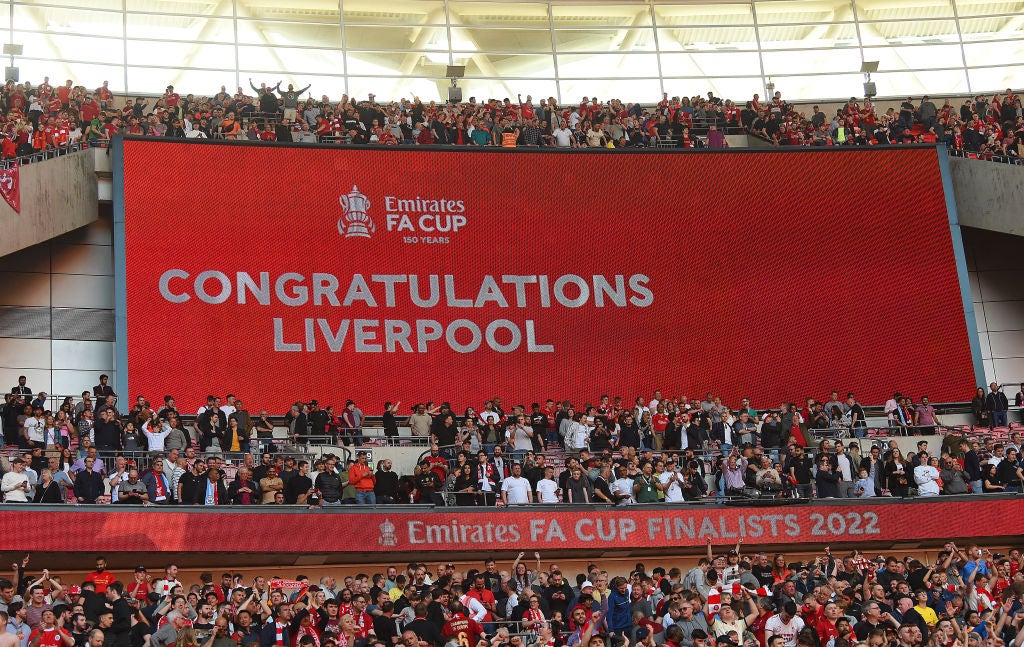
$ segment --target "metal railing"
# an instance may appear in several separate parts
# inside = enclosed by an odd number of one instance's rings
[[[15,164],[22,165],[40,162],[64,156],[91,147],[86,141],[80,141],[59,146],[36,150],[32,152],[17,157],[0,159],[0,169],[7,169]]]
[[[1006,154],[990,151],[971,151],[963,149],[956,149],[951,146],[947,149],[951,156],[966,159],[971,159],[980,160],[1019,166],[1024,166],[1024,158],[1013,154]]]

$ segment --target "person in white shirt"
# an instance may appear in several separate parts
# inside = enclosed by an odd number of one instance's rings
[[[838,465],[838,472],[840,476],[840,481],[838,484],[840,498],[854,498],[853,484],[855,471],[850,459],[849,455],[845,453],[845,447],[841,441],[837,441],[835,445],[835,453]]]
[[[512,467],[512,475],[504,479],[502,483],[502,500],[506,506],[513,505],[522,505],[532,503],[532,494],[530,481],[522,476],[522,467],[520,463],[514,463]]]
[[[25,466],[24,461],[20,458],[15,458],[12,462],[12,471],[5,473],[0,481],[0,487],[3,493],[5,502],[28,502],[27,495],[31,488],[28,477],[25,473]]]
[[[797,614],[797,607],[795,602],[791,600],[784,603],[782,608],[778,613],[767,620],[765,626],[765,638],[770,646],[772,636],[780,636],[783,640],[784,647],[796,647],[796,637],[806,624]]]
[[[559,127],[552,131],[552,134],[557,148],[572,148],[575,141],[572,135],[572,131],[565,127],[564,121],[559,120]]]
[[[577,414],[576,419],[570,423],[567,438],[569,448],[578,452],[583,449],[589,449],[591,431],[591,427],[584,423],[584,414]]]
[[[236,397],[233,394],[229,394],[226,396],[227,404],[219,407],[224,414],[227,419],[231,414],[235,413],[237,409],[235,405],[236,401]]]
[[[554,470],[552,466],[547,466],[544,470],[544,478],[538,481],[536,489],[538,503],[558,503],[559,501],[557,494],[559,488],[557,483],[553,479]]]
[[[128,480],[128,469],[126,461],[124,457],[118,455],[115,459],[114,468],[108,480],[110,488],[111,503],[117,503],[119,498],[118,486]]]
[[[41,407],[36,407],[33,412],[33,416],[27,417],[24,422],[24,435],[31,444],[30,446],[36,446],[43,447],[45,439],[45,419]]]
[[[150,451],[164,451],[164,440],[171,432],[170,426],[164,422],[154,424],[154,421],[149,421],[143,425],[143,431],[148,441],[148,446]]]
[[[634,479],[627,477],[627,467],[620,465],[615,470],[616,478],[610,485],[611,492],[616,501],[616,505],[629,505],[635,503],[633,496],[633,491]]]
[[[659,488],[664,494],[664,502],[669,503],[680,503],[684,501],[682,493],[681,486],[686,481],[681,473],[676,471],[676,464],[674,458],[670,457],[666,459],[665,470],[660,474],[659,478],[660,484]]]
[[[662,398],[661,391],[657,389],[654,393],[653,399],[648,403],[648,408],[652,416],[657,412],[657,407],[660,402]]]
[[[936,468],[929,464],[929,456],[923,452],[919,456],[921,464],[915,467],[913,472],[915,481],[918,487],[918,492],[919,496],[936,496],[940,494],[940,489],[938,483],[940,475]]]

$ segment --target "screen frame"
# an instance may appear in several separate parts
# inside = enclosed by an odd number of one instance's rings
[[[977,323],[947,149],[941,144],[912,144],[910,145],[859,147],[767,147],[724,149],[693,149],[685,150],[650,148],[634,149],[574,149],[571,154],[594,155],[754,155],[767,153],[801,155],[870,155],[876,150],[935,149],[945,202],[961,298],[976,385],[984,385],[986,380]],[[110,142],[112,160],[115,312],[115,341],[114,388],[123,397],[128,397],[131,382],[128,370],[127,307],[127,273],[125,218],[125,164],[124,141],[143,141],[154,145],[171,144],[199,146],[246,146],[323,149],[325,144],[300,142],[232,141],[203,139],[173,139],[117,134]],[[367,145],[346,145],[343,150],[372,150],[381,155],[400,155],[412,151],[435,151],[439,154],[456,152],[477,154],[524,155],[566,154],[562,148],[517,148],[513,150],[497,147],[447,146],[439,145],[389,146]]]

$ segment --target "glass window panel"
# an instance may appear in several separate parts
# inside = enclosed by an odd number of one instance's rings
[[[762,49],[816,48],[821,49],[837,47],[856,47],[859,43],[855,24],[840,24],[826,25],[787,25],[758,27]]]
[[[128,33],[132,38],[191,41],[210,41],[229,43],[234,41],[234,21],[230,19],[184,16],[171,16],[147,14],[127,14]]]
[[[601,71],[601,76],[621,77],[657,76],[658,72],[657,58],[655,54],[597,54],[593,55],[558,55],[559,76],[564,77],[592,78],[596,69]]]
[[[470,27],[456,27],[452,26],[452,50],[469,50],[500,51],[551,52],[551,30],[525,29],[501,29]]]
[[[659,48],[663,51],[676,51],[694,49],[700,50],[713,49],[757,49],[756,35],[753,27],[711,27],[709,28],[663,28],[658,30],[658,40]]]
[[[993,92],[1001,91],[1008,87],[1016,88],[1020,87],[1020,81],[1024,76],[1024,64],[1014,66],[1003,66],[979,69],[970,69],[968,73],[970,77],[972,89],[977,93],[986,91]]]
[[[443,77],[448,63],[448,53],[389,52],[377,51],[370,52],[348,51],[346,55],[347,71],[348,75],[397,75],[434,76]]]
[[[133,11],[199,15],[206,16],[210,15],[232,17],[232,3],[227,0],[177,0],[171,3],[164,0],[126,0],[126,7],[129,12]]]
[[[466,65],[466,77],[492,77],[513,78],[517,77],[540,78],[554,78],[554,61],[552,55],[535,54],[517,55],[482,53],[477,53],[466,59],[457,62]]]
[[[872,73],[872,81],[876,83],[879,96],[892,96],[901,97],[925,94],[933,96],[947,94],[966,93],[968,90],[964,70],[929,71],[885,73]]]
[[[851,0],[771,0],[754,3],[758,24],[825,22],[852,21],[854,18]]]
[[[640,51],[655,51],[653,30],[645,28],[629,28],[627,29],[587,29],[555,30],[555,47],[558,52],[589,51],[597,52]]]
[[[783,97],[789,100],[807,100],[818,101],[830,98],[842,98],[862,95],[864,76],[858,72],[854,74],[832,74],[821,76],[781,76],[772,78],[777,90],[783,92]]]
[[[340,47],[340,27],[336,24],[312,24],[264,21],[237,20],[239,43],[247,43],[261,45],[298,45],[320,47]]]
[[[985,0],[955,0],[956,3],[957,13],[960,17],[976,15],[1009,14],[1018,14],[1021,10],[1021,3],[1017,1]]]
[[[35,58],[50,58],[76,60],[86,60],[97,63],[124,64],[124,54],[122,41],[118,39],[99,38],[63,35],[57,37],[44,34],[27,33],[15,31],[15,41],[24,44],[23,56]]]
[[[959,43],[955,21],[949,21],[909,21],[885,23],[862,23],[860,27],[862,41],[865,46],[878,45],[891,45],[925,43]]]
[[[552,5],[552,18],[555,27],[572,27],[647,26],[651,25],[650,8],[645,4],[611,4],[605,5],[567,4],[567,5]]]
[[[132,94],[162,94],[167,85],[173,85],[184,94],[192,93],[198,95],[210,96],[217,93],[222,85],[229,87],[234,86],[235,75],[234,71],[194,70],[186,70],[144,67],[129,67],[127,71],[128,81],[128,92]]]
[[[977,41],[1001,39],[1024,39],[1024,20],[1019,16],[1002,16],[997,17],[966,19],[959,20],[964,41]]]
[[[283,2],[276,0],[234,0],[237,4],[237,16],[241,18],[254,18],[293,21],[327,23],[338,25],[340,17],[337,0],[290,0]],[[231,1],[223,0],[220,4],[227,5],[227,15],[231,15]],[[212,3],[218,0],[208,0]]]
[[[831,73],[854,72],[859,72],[861,65],[860,50],[851,48],[847,49],[787,51],[778,51],[764,52],[762,56],[765,74],[770,75],[810,73],[827,71]]]
[[[988,43],[968,43],[963,46],[968,66],[983,66],[1000,64],[1024,63],[1024,41],[1016,40]],[[1022,79],[1018,79],[1014,86],[1020,86]]]
[[[45,4],[90,9],[110,9],[120,11],[122,8],[121,0],[46,0]],[[8,5],[5,1],[4,5]]]
[[[540,3],[492,2],[467,2],[459,0],[454,0],[448,3],[448,9],[453,24],[504,26],[534,26],[548,28],[549,24],[547,5]]]
[[[541,98],[556,96],[556,83],[552,80],[531,80],[527,81],[511,79],[468,79],[459,83],[463,90],[463,97],[465,101],[472,97],[476,97],[478,104],[492,98],[501,99],[507,97],[514,100],[518,93],[525,98],[530,95],[533,99],[534,107],[538,106]]]
[[[332,50],[298,49],[279,47],[265,47],[239,46],[239,69],[247,70],[273,72],[293,72],[301,77],[302,73],[342,74],[342,55],[340,51]]]
[[[439,50],[448,50],[448,35],[446,27],[389,27],[345,26],[345,49]]]
[[[21,29],[63,34],[70,33],[99,36],[123,37],[122,13],[118,12],[89,11],[50,7],[14,5],[14,25],[16,29]]]
[[[197,67],[217,69],[235,69],[235,46],[203,43],[171,42],[127,40],[129,62],[133,65],[160,65],[172,60],[184,67]]]
[[[655,5],[654,10],[656,23],[660,26],[719,25],[753,25],[753,19],[750,4],[686,4],[684,5]]]
[[[721,52],[717,53],[661,53],[662,72],[664,76],[704,77],[761,75],[759,56],[756,52]]]
[[[927,69],[957,67],[963,67],[963,59],[959,45],[939,45],[933,46],[874,48],[864,48],[864,59],[868,61],[879,61],[879,71],[884,72],[915,69]],[[879,96],[887,96],[883,93],[879,92]]]
[[[116,90],[123,84],[124,72],[123,67],[84,63],[61,62],[49,59],[18,58],[16,63],[20,70],[21,81],[30,80],[34,83],[41,82],[44,77],[49,77],[51,83],[55,86],[61,84],[67,79],[71,79],[77,85],[82,85],[88,88],[95,88],[101,86],[104,81],[110,81],[110,87]]]
[[[430,24],[444,24],[446,21],[443,2],[439,1],[407,0],[395,0],[383,4],[377,0],[342,0],[344,20],[346,24],[405,24],[409,25]]]
[[[445,79],[405,78],[383,78],[353,77],[348,79],[349,94],[354,97],[364,97],[371,93],[376,95],[378,102],[396,100],[403,98],[410,99],[418,96],[423,102],[438,101],[443,96],[447,101],[447,89],[450,83]]]
[[[950,18],[954,16],[951,0],[914,0],[914,2],[899,2],[892,0],[856,0],[858,15],[859,20],[925,19],[942,18]]]
[[[618,98],[624,102],[642,102],[647,103],[656,102],[661,96],[661,82],[657,79],[623,79],[615,80],[599,78],[579,79],[564,79],[560,80],[561,95],[560,101],[571,104],[580,101],[583,96],[592,97],[596,96],[602,99],[613,98]]]

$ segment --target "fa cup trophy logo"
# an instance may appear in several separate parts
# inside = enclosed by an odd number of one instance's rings
[[[338,220],[338,231],[345,237],[361,237],[370,238],[375,231],[375,224],[367,213],[371,203],[367,197],[359,192],[357,187],[353,186],[352,191],[347,195],[340,196],[339,201],[344,211],[344,215]]]

